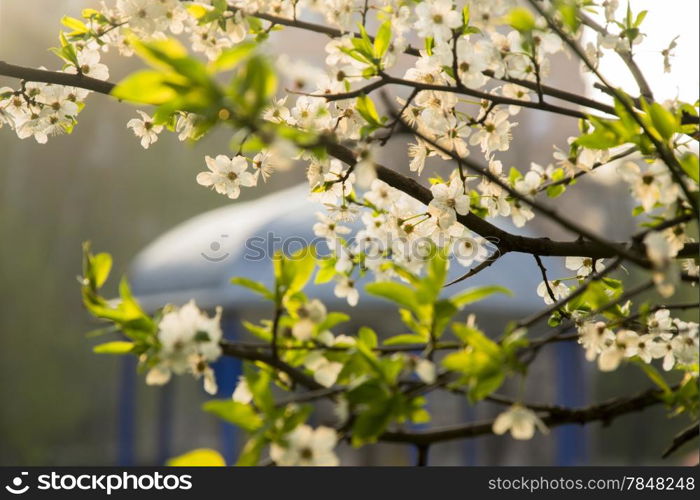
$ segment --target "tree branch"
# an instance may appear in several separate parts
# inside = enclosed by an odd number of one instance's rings
[[[700,431],[700,427],[697,421],[690,425],[690,426],[683,430],[674,437],[672,442],[670,446],[663,452],[662,457],[664,459],[668,457],[686,443],[699,436]]]
[[[582,425],[600,420],[605,426],[617,417],[653,406],[662,402],[660,398],[662,391],[655,389],[650,389],[635,396],[629,397],[620,397],[592,406],[575,409],[558,408],[555,410],[549,409],[549,414],[542,418],[543,422],[549,427],[575,423]],[[429,445],[435,443],[475,437],[477,436],[493,434],[493,420],[472,423],[467,423],[424,431],[387,431],[379,437],[379,441],[401,443],[409,443],[417,445]]]
[[[483,237],[497,241],[501,252],[511,251],[543,256],[576,256],[596,258],[610,258],[619,254],[607,245],[602,245],[594,241],[589,242],[576,240],[568,242],[554,241],[547,238],[534,238],[515,235],[502,230],[476,215],[470,213],[465,216],[458,216],[459,222]],[[24,80],[71,86],[109,95],[115,84],[80,75],[24,67],[10,64],[0,61],[0,75],[8,76]],[[383,166],[376,166],[379,179],[427,205],[433,197],[430,190],[411,179]],[[350,165],[354,165],[356,161],[353,152],[349,149],[334,142],[326,141],[325,146],[331,155]],[[683,249],[678,255],[684,256],[693,251],[687,252]],[[646,260],[642,257],[636,257],[638,261]]]

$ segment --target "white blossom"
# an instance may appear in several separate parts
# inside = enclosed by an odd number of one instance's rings
[[[199,184],[206,187],[212,187],[217,193],[225,195],[232,199],[236,199],[240,194],[240,186],[249,187],[256,185],[256,179],[253,173],[247,171],[248,163],[247,159],[242,156],[237,156],[232,159],[224,155],[219,155],[214,158],[207,156],[205,158],[209,172],[202,172],[198,174],[196,179]]]
[[[337,466],[339,461],[333,450],[334,450],[337,440],[336,432],[330,428],[321,426],[314,429],[307,425],[301,425],[287,435],[283,442],[273,443],[270,448],[270,456],[277,466]]]
[[[548,429],[536,413],[526,407],[519,404],[514,404],[506,411],[498,415],[494,421],[492,428],[495,434],[501,435],[509,431],[514,439],[523,440],[531,440],[535,433],[536,428],[543,434],[548,434]]]

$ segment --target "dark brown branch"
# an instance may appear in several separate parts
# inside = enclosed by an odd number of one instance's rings
[[[24,67],[15,65],[0,61],[0,75],[20,79],[25,81],[40,82],[81,88],[104,94],[109,94],[115,86],[115,84],[82,75]]]
[[[466,215],[458,215],[457,220],[467,228],[495,243],[502,253],[508,251],[544,256],[575,256],[588,257],[600,259],[616,257],[619,253],[608,246],[602,245],[594,241],[583,241],[579,239],[571,241],[556,241],[545,237],[537,238],[514,235],[503,230],[470,212]],[[412,179],[381,165],[376,165],[376,171],[379,179],[402,192],[427,205],[432,199],[432,194],[429,189]],[[328,140],[324,145],[330,155],[351,166],[356,163],[355,155],[350,149],[335,142]],[[639,255],[634,258],[647,264],[644,256]],[[617,249],[623,243],[615,243]]]
[[[662,453],[662,458],[667,458],[685,444],[698,436],[700,431],[700,427],[697,421],[690,425],[690,426],[683,430],[674,437],[672,442],[670,446]]]
[[[539,268],[548,294],[553,303],[557,303],[557,300],[552,289],[546,273],[548,273],[539,255],[534,255],[534,258]]]
[[[249,361],[260,361],[288,375],[292,381],[310,390],[316,390],[327,389],[303,372],[278,358],[258,349],[224,341],[220,343],[223,353],[226,355]]]
[[[502,251],[497,250],[484,261],[478,265],[471,269],[465,274],[454,280],[444,285],[446,287],[463,281],[477,274],[485,269],[489,267],[506,253]]]
[[[601,421],[605,426],[618,417],[656,405],[662,402],[660,398],[662,391],[655,389],[650,389],[635,396],[616,398],[603,403],[577,409],[558,408],[541,419],[549,427],[555,427],[561,425],[576,423],[581,425],[597,421]],[[475,437],[477,436],[493,434],[493,420],[462,424],[423,431],[392,431],[386,432],[379,437],[380,441],[402,443],[411,443],[417,445],[429,445],[435,443]]]
[[[560,215],[554,210],[522,194],[487,169],[469,158],[461,157],[452,150],[446,148],[421,132],[413,128],[412,132],[418,137],[435,149],[449,156],[456,162],[461,162],[469,169],[485,177],[490,181],[496,184],[514,198],[526,204],[541,214],[557,223],[563,228],[578,235],[579,239],[588,240],[613,255],[622,257],[643,267],[650,268],[650,263],[646,258],[630,251],[623,245],[605,240],[577,223]],[[544,255],[537,252],[527,252],[535,254]],[[405,127],[410,127],[404,123]]]

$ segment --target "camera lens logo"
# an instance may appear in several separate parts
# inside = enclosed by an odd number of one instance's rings
[[[230,254],[224,251],[221,251],[221,243],[218,241],[212,241],[209,246],[209,248],[213,255],[211,255],[203,251],[200,255],[205,259],[211,262],[217,263],[222,261],[229,257]],[[222,234],[220,238],[228,238],[228,234]],[[221,254],[219,255],[220,250]]]
[[[16,477],[12,479],[12,485],[6,485],[5,487],[7,491],[13,494],[18,495],[24,494],[29,488],[29,484],[22,487],[23,481],[23,476],[28,476],[28,472],[21,472],[21,475]]]

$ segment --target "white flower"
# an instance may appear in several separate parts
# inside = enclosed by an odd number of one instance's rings
[[[148,149],[150,145],[158,140],[158,135],[163,129],[163,125],[155,125],[152,118],[147,114],[141,110],[137,110],[141,117],[140,119],[136,118],[130,120],[127,124],[127,128],[131,128],[134,134],[141,139],[141,145],[144,149]]]
[[[425,165],[425,161],[429,156],[434,155],[434,153],[423,140],[418,139],[416,144],[412,143],[408,143],[408,154],[411,159],[409,165],[409,169],[414,172],[416,172],[420,175]]]
[[[336,249],[336,255],[337,259],[334,268],[339,273],[346,273],[352,270],[354,265],[353,254],[346,247],[341,244]]]
[[[435,364],[429,360],[425,359],[420,359],[416,362],[415,371],[420,380],[427,384],[433,384],[436,379],[436,372],[437,372]]]
[[[650,334],[658,335],[662,336],[670,333],[673,325],[672,319],[670,316],[670,311],[667,309],[659,309],[647,318],[647,327]]]
[[[57,115],[62,118],[69,116],[76,116],[79,110],[75,94],[71,94],[71,88],[54,85],[48,85],[36,99],[37,101],[42,103],[49,112]]]
[[[71,66],[67,67],[65,71],[69,73],[79,73],[85,76],[101,80],[107,80],[109,77],[109,71],[107,66],[99,62],[100,60],[100,53],[96,50],[85,49],[76,53],[78,63],[78,67]]]
[[[459,263],[466,267],[477,261],[479,262],[485,260],[488,254],[486,247],[486,241],[479,236],[474,236],[467,230],[465,230],[463,235],[457,238],[453,245],[453,254],[457,259]]]
[[[315,223],[313,227],[314,234],[319,237],[323,237],[332,242],[334,242],[340,235],[347,234],[351,232],[350,228],[339,224],[336,220],[327,216],[321,212],[317,212],[316,215],[320,222]]]
[[[270,457],[279,466],[337,466],[339,461],[333,450],[337,441],[337,436],[335,430],[323,426],[313,429],[307,425],[301,425],[288,434],[283,443],[273,443],[270,448]]]
[[[675,354],[674,349],[674,345],[672,341],[663,341],[662,343],[664,350],[664,354],[662,364],[664,370],[667,371],[671,370],[674,366],[676,362]]]
[[[273,99],[272,103],[268,107],[264,109],[262,115],[263,119],[276,123],[289,123],[291,120],[291,114],[289,110],[286,106],[286,102],[288,95],[280,99]]]
[[[256,176],[260,176],[266,182],[271,176],[274,171],[278,169],[283,169],[289,164],[286,160],[277,156],[272,150],[267,149],[256,154],[252,159],[251,164]]]
[[[528,89],[515,84],[505,84],[501,90],[502,96],[526,102],[528,102],[531,100]],[[522,109],[521,106],[513,105],[509,105],[508,110],[511,115],[515,115]]]
[[[304,341],[311,339],[314,329],[317,325],[325,320],[326,316],[326,309],[323,303],[317,299],[312,299],[298,308],[295,312],[298,319],[292,328],[292,335],[299,340]]]
[[[380,209],[389,209],[398,198],[401,193],[381,180],[376,179],[371,182],[370,190],[364,194],[364,198],[374,205],[376,207]]]
[[[653,164],[643,173],[638,165],[633,162],[627,162],[618,167],[618,172],[623,179],[630,184],[633,193],[637,198],[646,212],[652,211],[657,202],[666,205],[673,203],[678,198],[678,186],[673,183],[670,175],[667,169],[663,164],[657,163]]]
[[[601,371],[607,372],[616,370],[626,355],[629,346],[636,342],[639,337],[636,332],[628,330],[620,330],[615,334],[615,338],[601,353],[598,359],[598,366]]]
[[[429,204],[430,207],[434,207],[441,211],[454,215],[455,212],[461,215],[466,215],[469,211],[470,205],[469,198],[465,193],[464,183],[458,178],[453,178],[449,184],[442,183],[431,185],[431,192],[433,197]]]
[[[541,175],[535,171],[532,170],[527,172],[525,176],[517,180],[514,187],[521,194],[532,197],[536,195],[539,191],[540,186],[542,183],[543,179]]]
[[[156,32],[165,29],[165,19],[166,9],[165,2],[146,0],[117,0],[116,7],[120,16],[128,19],[129,27],[137,31],[140,35],[148,37],[152,35]]]
[[[249,404],[253,399],[253,395],[244,376],[239,376],[237,385],[232,395],[233,401],[238,402],[244,404]]]
[[[353,280],[346,276],[342,276],[337,279],[336,285],[334,289],[334,293],[337,297],[341,298],[345,298],[350,306],[356,306],[358,302],[359,298],[359,293],[356,288]]]
[[[615,336],[613,332],[608,328],[604,322],[586,322],[579,330],[579,338],[578,342],[586,349],[586,360],[593,361],[602,350],[614,342]]]
[[[328,360],[320,351],[313,351],[307,355],[304,361],[304,365],[313,372],[314,380],[325,387],[331,387],[336,381],[338,376],[343,368],[343,364],[341,363]]]
[[[253,173],[247,171],[248,163],[246,158],[242,156],[237,156],[232,159],[224,155],[219,155],[214,158],[206,155],[205,160],[210,172],[202,172],[197,175],[196,179],[199,184],[206,187],[210,186],[219,193],[227,196],[232,199],[236,199],[240,194],[240,186],[250,187],[256,185],[256,179]]]
[[[534,435],[536,427],[544,434],[548,434],[548,429],[539,417],[531,410],[519,404],[514,404],[507,410],[496,417],[492,426],[494,434],[501,435],[510,430],[511,435],[514,439],[523,440],[530,440]]]
[[[488,63],[487,58],[480,44],[475,44],[472,40],[461,37],[457,44],[457,68],[460,81],[466,86],[470,88],[477,88],[481,87],[486,83],[487,79],[482,72],[488,68]]]
[[[472,135],[469,142],[472,145],[480,145],[483,152],[487,155],[494,151],[506,151],[509,146],[511,138],[511,128],[518,124],[507,121],[510,116],[508,110],[497,110],[491,112],[481,126]]]
[[[570,256],[565,258],[565,268],[576,271],[577,277],[582,278],[588,276],[592,271],[599,272],[605,268],[600,259],[596,260],[589,257],[584,257]]]
[[[560,300],[567,297],[570,293],[570,291],[566,284],[558,280],[549,281],[549,290],[547,284],[543,281],[537,286],[537,294],[544,299],[545,304],[553,304],[554,302],[550,294],[550,288],[555,300]]]
[[[220,325],[222,308],[218,308],[214,317],[210,317],[200,310],[193,300],[183,306],[167,312],[163,316],[158,326],[158,339],[160,343],[160,349],[158,353],[159,363],[149,371],[146,380],[147,384],[160,385],[165,383],[169,380],[171,371],[176,374],[191,373],[197,378],[204,377],[205,388],[211,395],[217,392],[216,383],[209,363],[216,360],[221,354],[221,348],[219,344],[222,337],[222,331]]]
[[[680,333],[674,337],[671,341],[676,361],[682,364],[690,365],[698,362],[699,351],[698,348],[698,324],[689,322],[687,323],[675,319],[675,323]]]
[[[655,340],[656,335],[650,334],[635,337],[629,336],[626,341],[627,345],[626,357],[637,356],[646,363],[650,363],[654,359],[664,357],[666,353],[665,351],[664,344]]]
[[[454,8],[452,0],[433,0],[419,3],[414,10],[417,18],[415,26],[419,36],[423,38],[433,37],[437,44],[448,41],[451,36],[451,30],[460,27],[462,23],[461,14]]]

